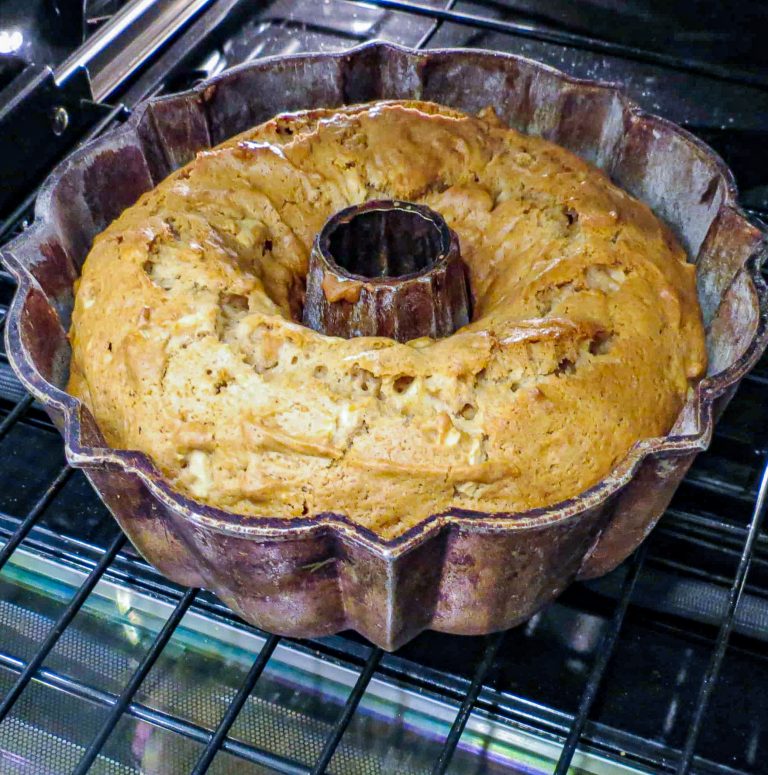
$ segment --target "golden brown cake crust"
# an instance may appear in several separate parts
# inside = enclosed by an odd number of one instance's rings
[[[199,501],[247,515],[300,516],[334,510],[390,538],[431,514],[454,507],[484,511],[517,511],[548,505],[575,495],[602,479],[637,440],[667,433],[706,361],[693,267],[667,228],[643,205],[612,184],[604,174],[552,143],[501,126],[492,114],[472,117],[431,104],[390,102],[278,117],[199,156],[139,200],[98,237],[82,269],[70,333],[73,353],[69,390],[89,406],[110,445],[148,453],[173,485]],[[448,338],[401,343],[382,338],[336,339],[297,324],[311,240],[333,212],[377,197],[421,202],[440,212],[459,237],[476,301],[472,322]]]

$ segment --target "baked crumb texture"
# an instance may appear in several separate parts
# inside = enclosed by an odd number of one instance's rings
[[[492,114],[471,117],[427,102],[385,102],[332,111],[312,111],[278,117],[198,156],[127,210],[98,237],[81,273],[70,335],[73,353],[69,390],[89,405],[110,445],[147,452],[174,486],[196,500],[242,514],[293,517],[336,511],[386,537],[394,537],[431,514],[455,507],[490,512],[514,512],[552,504],[579,493],[605,476],[638,439],[667,434],[706,361],[693,267],[670,232],[646,207],[612,184],[606,176],[561,147],[501,126]],[[349,205],[383,197],[421,202],[441,213],[458,235],[470,271],[474,302],[473,322],[446,339],[400,343],[384,338],[339,339],[322,335],[298,324],[312,240],[331,214]]]

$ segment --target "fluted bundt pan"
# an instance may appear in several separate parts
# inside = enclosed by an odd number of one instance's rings
[[[29,391],[42,402],[64,436],[68,461],[84,471],[139,551],[160,571],[178,583],[210,588],[247,620],[272,632],[295,636],[317,636],[352,628],[386,649],[394,649],[426,628],[455,633],[478,634],[510,627],[532,615],[573,581],[602,575],[626,558],[654,526],[695,455],[708,445],[716,417],[766,346],[767,291],[758,271],[765,249],[764,236],[740,211],[731,174],[709,148],[671,123],[643,112],[612,85],[576,80],[538,63],[508,55],[472,50],[418,52],[375,42],[346,52],[266,59],[231,70],[184,94],[148,101],[124,125],[77,151],[52,174],[38,199],[34,225],[6,249],[4,259],[19,283],[7,320],[7,348],[12,365]],[[95,236],[126,207],[197,153],[284,111],[335,106],[384,98],[432,100],[473,114],[489,105],[511,126],[558,142],[601,168],[668,222],[697,266],[699,295],[706,328],[709,367],[668,436],[640,441],[608,477],[579,496],[548,508],[522,513],[482,513],[454,510],[431,517],[389,542],[335,513],[291,520],[241,516],[197,504],[172,489],[144,453],[108,448],[87,408],[65,392],[70,354],[66,335],[73,303],[72,285]]]

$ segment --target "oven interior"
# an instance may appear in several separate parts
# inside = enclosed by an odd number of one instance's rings
[[[167,582],[134,553],[81,473],[66,466],[58,433],[13,375],[0,351],[0,773],[402,773],[612,773],[639,772],[760,773],[768,769],[768,538],[762,528],[768,485],[768,360],[747,377],[651,538],[623,566],[600,580],[573,585],[559,600],[521,627],[482,639],[425,633],[395,654],[383,654],[352,633],[306,642],[271,636],[245,624],[206,591],[186,590]],[[232,65],[269,55],[338,50],[375,38],[415,47],[480,47],[530,56],[578,76],[618,82],[641,106],[681,124],[713,146],[733,169],[750,216],[768,217],[768,70],[760,40],[768,24],[758,2],[747,2],[728,15],[719,3],[561,2],[342,0],[171,0],[15,1],[0,4],[0,237],[6,241],[29,225],[37,187],[56,162],[75,146],[123,121],[140,99],[183,89]],[[0,269],[0,326],[13,295],[12,278]]]

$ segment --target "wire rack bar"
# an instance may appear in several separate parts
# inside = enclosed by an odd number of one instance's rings
[[[71,475],[72,470],[69,466],[65,466],[59,472],[55,478],[36,502],[13,534],[0,551],[0,570],[1,570],[15,550],[28,534],[47,506],[61,489]]]
[[[236,695],[234,696],[213,735],[193,768],[191,775],[204,775],[210,766],[216,754],[220,749],[231,727],[251,693],[280,640],[280,636],[270,635],[264,644]]]
[[[21,202],[9,215],[5,220],[0,227],[0,240],[3,240],[10,235],[14,228],[31,209],[39,192],[39,187],[37,187],[21,201]]]
[[[764,465],[759,489],[748,534],[731,589],[725,614],[707,670],[702,680],[682,754],[676,771],[678,775],[684,775],[690,771],[696,747],[710,699],[716,685],[719,673],[733,627],[736,613],[743,594],[754,551],[757,538],[762,526],[768,504],[768,458]]]
[[[0,424],[0,441],[4,438],[11,429],[24,415],[33,403],[33,399],[31,395],[27,394],[20,400],[3,420]],[[0,323],[0,331],[2,326]]]
[[[763,386],[768,386],[768,377],[758,374],[751,373],[744,376],[744,380]]]
[[[539,41],[645,63],[659,65],[677,70],[706,75],[727,81],[745,85],[766,86],[768,78],[763,74],[697,60],[691,60],[660,52],[652,51],[566,31],[539,27],[518,21],[504,20],[453,10],[448,10],[405,0],[351,0],[360,3],[364,3],[395,11],[399,11],[455,24]]]
[[[425,48],[440,28],[442,24],[441,20],[437,19],[431,24],[430,28],[418,42],[415,47],[417,49],[421,49]],[[445,5],[445,10],[451,11],[455,7],[457,0],[449,0]]]
[[[432,769],[432,775],[443,775],[449,765],[485,679],[492,667],[500,646],[505,636],[505,631],[488,637],[483,656],[475,670],[471,684],[464,698],[444,743],[439,757]]]
[[[159,633],[124,689],[112,706],[108,715],[95,737],[88,747],[71,775],[85,775],[96,759],[101,749],[143,682],[170,639],[198,593],[198,589],[189,589],[184,594]]]
[[[383,655],[381,648],[375,647],[371,651],[365,664],[364,668],[346,701],[344,708],[327,739],[319,758],[311,771],[313,775],[320,775],[324,773],[334,754],[374,673],[378,666]]]
[[[124,714],[173,733],[178,734],[204,745],[211,739],[211,733],[203,727],[176,716],[150,707],[141,703],[130,702]],[[115,694],[96,688],[51,669],[40,667],[34,678],[47,686],[66,692],[77,698],[108,708],[112,707],[118,698]],[[226,739],[220,748],[243,759],[268,768],[284,775],[309,775],[309,768],[305,766],[238,741]],[[0,651],[0,665],[19,674],[25,667],[25,663],[18,658]]]
[[[0,723],[3,721],[29,682],[55,645],[66,628],[74,618],[91,592],[103,575],[111,563],[126,543],[126,538],[121,532],[112,542],[98,563],[89,574],[50,631],[38,650],[21,673],[0,704]]]
[[[587,721],[588,717],[611,657],[615,649],[634,588],[641,572],[646,555],[648,543],[644,543],[634,555],[622,588],[620,599],[598,649],[597,656],[581,697],[578,709],[570,728],[553,775],[567,775],[573,757]]]

